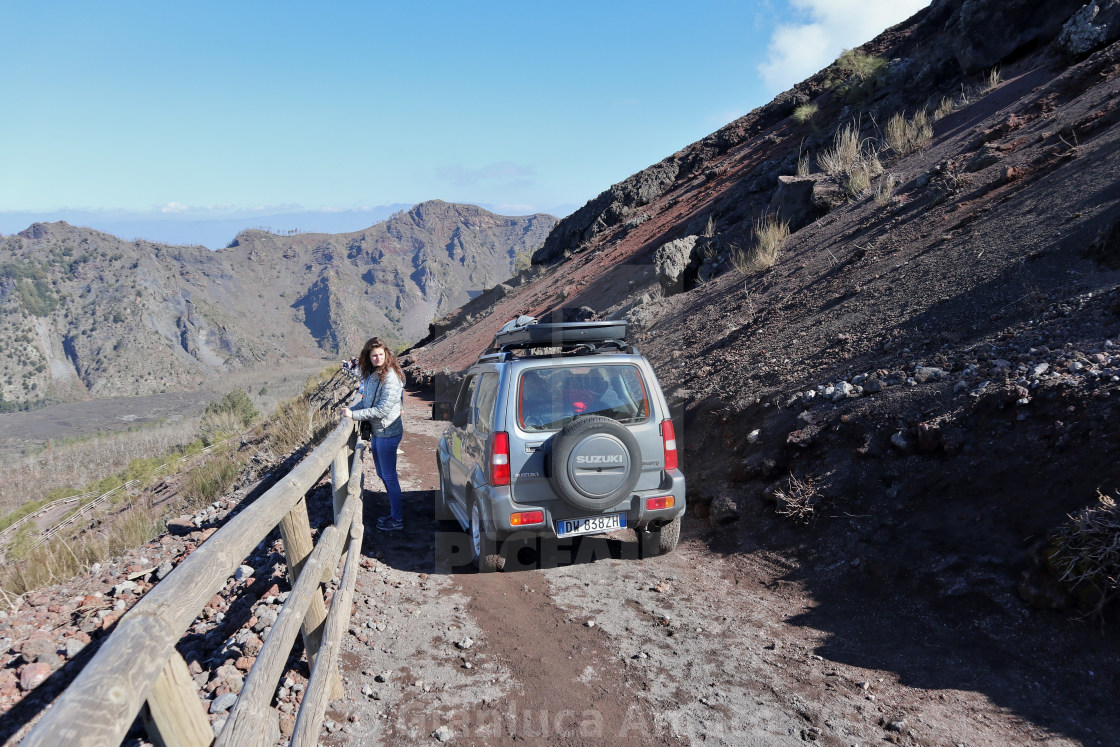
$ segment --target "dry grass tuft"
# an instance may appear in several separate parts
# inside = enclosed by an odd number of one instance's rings
[[[981,86],[981,93],[987,93],[999,86],[1002,81],[1001,71],[998,66],[991,69],[986,75]]]
[[[927,145],[932,138],[933,130],[929,117],[924,110],[918,110],[909,121],[903,113],[896,113],[889,118],[884,133],[884,139],[887,146],[900,157],[919,150]]]
[[[948,96],[943,96],[938,105],[934,110],[931,116],[931,121],[936,122],[953,112],[955,108],[955,104],[952,98]]]
[[[833,147],[822,151],[817,157],[818,166],[827,174],[834,177],[846,175],[850,167],[859,157],[861,150],[861,143],[857,130],[853,124],[849,124],[837,130],[834,136]]]
[[[875,189],[874,197],[876,204],[882,207],[888,205],[891,201],[893,197],[893,191],[899,181],[894,173],[889,173],[879,180]]]
[[[1106,605],[1120,597],[1120,509],[1114,499],[1098,491],[1098,505],[1087,507],[1069,516],[1069,520],[1058,529],[1053,539],[1050,562],[1060,575],[1060,581],[1069,588],[1082,606],[1094,613],[1100,613]]]
[[[877,153],[871,150],[867,150],[851,165],[845,187],[852,197],[863,197],[870,189],[872,180],[883,173],[883,168]]]
[[[732,263],[742,274],[750,274],[770,268],[776,263],[784,246],[790,235],[789,225],[788,221],[782,221],[775,215],[769,214],[756,221],[754,229],[755,245],[748,251],[737,251],[732,254]]]

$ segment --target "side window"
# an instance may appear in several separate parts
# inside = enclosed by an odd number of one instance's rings
[[[453,424],[459,427],[466,425],[470,406],[477,383],[478,379],[478,375],[470,375],[464,381],[461,387],[456,401],[452,418]]]
[[[477,431],[481,434],[489,434],[493,429],[493,422],[496,398],[498,388],[499,378],[497,373],[487,373],[482,375],[478,388],[478,394],[476,400],[475,422]]]

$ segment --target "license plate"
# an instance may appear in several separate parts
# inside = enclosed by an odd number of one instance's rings
[[[561,537],[568,536],[599,533],[612,531],[626,527],[626,515],[621,513],[594,517],[561,520],[557,520],[557,536]]]

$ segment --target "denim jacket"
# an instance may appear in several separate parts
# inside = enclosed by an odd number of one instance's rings
[[[352,416],[355,421],[370,421],[372,437],[391,437],[403,434],[403,427],[401,415],[404,391],[403,382],[392,369],[386,372],[385,381],[381,382],[375,370],[364,382],[364,394],[359,409],[352,409]]]

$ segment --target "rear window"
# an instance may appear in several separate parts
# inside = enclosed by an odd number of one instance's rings
[[[646,421],[650,416],[650,408],[644,382],[638,367],[627,364],[604,364],[576,367],[536,368],[523,372],[520,377],[518,391],[518,424],[524,431],[545,431],[558,430],[580,415],[595,414],[610,417],[622,423],[637,423]]]

